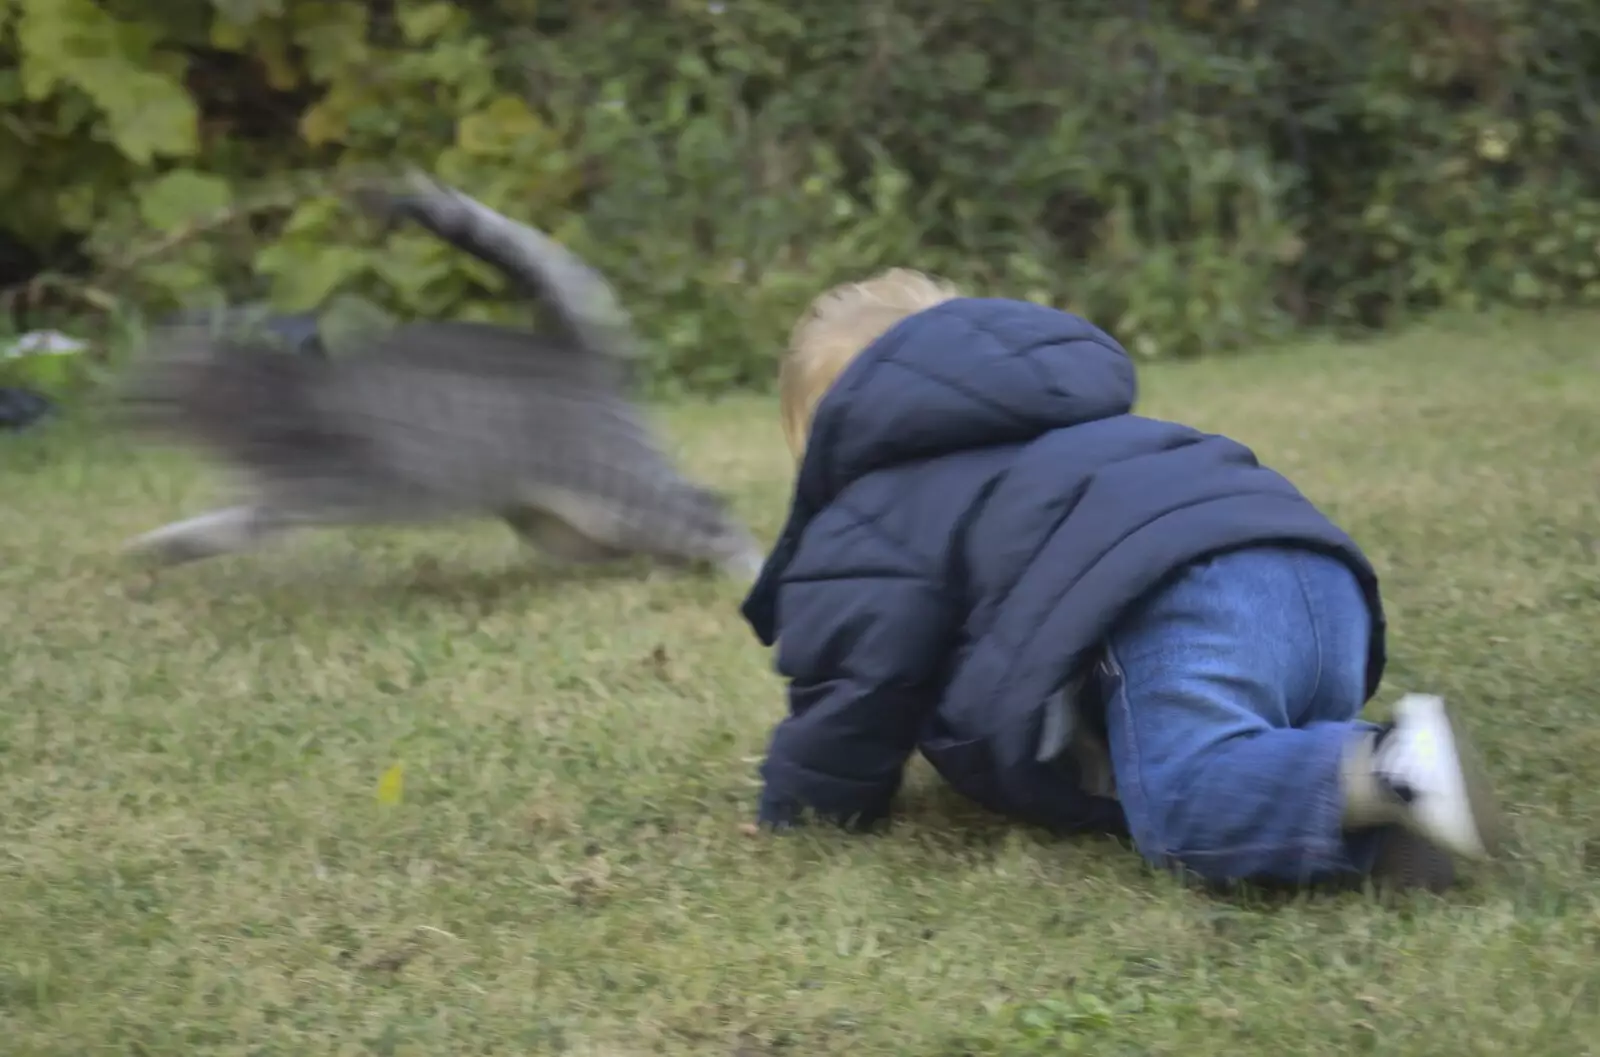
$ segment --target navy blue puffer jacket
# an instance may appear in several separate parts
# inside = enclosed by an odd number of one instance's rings
[[[1339,556],[1360,579],[1374,617],[1367,694],[1378,686],[1385,660],[1384,623],[1375,573],[1359,549],[1285,478],[1259,464],[1250,449],[1227,438],[1131,414],[1137,387],[1132,361],[1113,338],[1077,316],[1025,302],[962,298],[915,315],[884,334],[844,372],[817,408],[787,523],[742,611],[763,644],[777,643],[776,668],[789,682],[789,715],[776,726],[763,767],[762,821],[787,824],[804,808],[846,823],[870,824],[886,816],[910,755],[919,749],[954,788],[995,811],[1063,831],[1105,824],[1105,803],[1084,795],[1071,771],[1036,759],[1046,699],[1090,662],[1118,614],[1187,563],[1221,551],[1259,543],[1297,544]]]

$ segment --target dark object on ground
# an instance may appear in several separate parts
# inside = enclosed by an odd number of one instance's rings
[[[245,549],[294,528],[327,525],[422,523],[456,517],[498,517],[531,544],[559,560],[589,563],[640,554],[671,564],[708,562],[737,575],[753,577],[761,562],[761,549],[715,494],[679,474],[626,392],[626,368],[633,355],[632,327],[604,279],[548,237],[448,188],[424,180],[403,194],[367,193],[362,203],[390,218],[411,220],[448,243],[492,263],[541,297],[560,325],[557,335],[483,324],[431,322],[384,328],[325,359],[286,354],[278,343],[190,326],[172,331],[136,362],[123,397],[131,423],[192,443],[237,471],[247,485],[238,503],[154,531],[132,542],[133,550],[167,564]]]
[[[31,390],[12,387],[0,387],[0,431],[18,432],[36,425],[43,419],[53,413],[54,405],[48,398]]]

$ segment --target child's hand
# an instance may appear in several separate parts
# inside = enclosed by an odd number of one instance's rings
[[[757,823],[751,822],[746,822],[739,825],[739,832],[746,837],[758,837],[761,833],[761,828]]]

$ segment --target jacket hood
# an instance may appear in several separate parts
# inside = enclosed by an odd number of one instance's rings
[[[862,352],[838,378],[816,408],[786,526],[744,605],[744,613],[764,645],[773,643],[777,583],[807,522],[858,478],[896,465],[979,448],[1025,443],[1051,431],[1130,412],[1138,395],[1134,367],[1125,350],[1108,334],[1077,315],[1031,303],[1004,299],[961,298],[947,302],[902,320]]]
[[[856,479],[889,466],[977,448],[1024,443],[1053,430],[1130,412],[1137,396],[1134,365],[1123,348],[1108,334],[1076,315],[1027,302],[966,298],[947,302],[903,320],[866,349],[841,375],[817,407],[796,486],[808,505],[819,510]]]

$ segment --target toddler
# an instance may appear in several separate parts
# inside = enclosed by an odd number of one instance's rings
[[[1440,698],[1408,694],[1382,726],[1356,718],[1379,684],[1385,664],[1385,623],[1375,571],[1356,544],[1286,480],[1234,440],[1134,414],[1135,367],[1115,339],[1078,316],[1022,301],[970,298],[923,274],[898,269],[823,293],[796,324],[780,373],[782,425],[799,467],[788,520],[742,610],[788,682],[789,715],[776,726],[763,767],[759,822],[785,828],[808,814],[863,828],[886,819],[910,754],[919,750],[953,788],[992,811],[1056,830],[1125,832],[1148,861],[1215,881],[1307,883],[1366,877],[1387,885],[1439,889],[1454,881],[1453,857],[1487,858],[1500,841],[1501,819],[1463,733]]]

